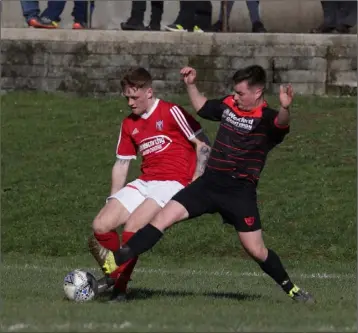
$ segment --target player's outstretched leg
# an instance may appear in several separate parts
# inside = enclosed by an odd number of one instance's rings
[[[160,239],[163,235],[163,231],[174,223],[183,218],[177,218],[175,217],[181,214],[185,219],[187,213],[184,207],[176,202],[171,201],[157,214],[152,223],[147,225],[140,229],[135,233],[129,233],[124,237],[123,242],[125,242],[121,248],[114,252],[114,255],[118,268],[115,272],[120,272],[119,276],[113,289],[113,293],[109,302],[120,302],[127,299],[123,296],[127,294],[120,290],[126,289],[128,281],[140,254],[152,248]]]
[[[242,244],[248,254],[258,263],[262,270],[272,278],[286,293],[290,298],[296,301],[308,303],[315,303],[314,298],[307,292],[300,288],[292,282],[281,261],[277,254],[272,250],[265,247],[262,236],[262,230],[257,230],[252,232],[239,232],[239,237]]]
[[[127,243],[123,245],[120,249],[114,252],[115,261],[118,266],[136,257],[152,248],[160,240],[163,235],[164,230],[170,227],[175,223],[188,217],[188,213],[185,207],[179,203],[173,200],[171,200],[155,217],[151,223],[140,229],[129,239]]]

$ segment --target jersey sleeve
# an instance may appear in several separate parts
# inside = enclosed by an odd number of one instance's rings
[[[269,110],[268,114],[269,132],[269,137],[271,141],[275,144],[278,144],[282,142],[285,136],[289,133],[290,129],[289,125],[285,126],[279,125],[277,122],[278,111],[274,110]]]
[[[196,135],[202,131],[202,129],[200,123],[192,116],[186,111],[182,108],[176,105],[175,105],[170,108],[170,112],[178,128],[184,135],[188,140],[191,140],[196,137]]]
[[[118,141],[116,151],[116,157],[119,159],[136,159],[137,151],[136,147],[129,133],[129,131],[125,121],[123,121],[121,125]]]
[[[212,100],[207,100],[203,106],[198,112],[197,114],[202,118],[214,121],[221,121],[222,115],[225,108],[223,104],[223,99],[210,99]]]

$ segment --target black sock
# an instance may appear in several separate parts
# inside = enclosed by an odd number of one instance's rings
[[[135,257],[147,251],[153,247],[160,239],[164,235],[161,231],[152,225],[149,224],[144,227],[136,232],[127,242],[123,247],[118,250],[114,252],[115,261],[118,266]]]
[[[267,258],[264,262],[260,263],[259,264],[263,271],[271,277],[275,282],[279,284],[286,293],[290,293],[289,292],[294,286],[289,277],[281,262],[281,261],[277,254],[273,251],[269,249],[268,250],[268,254]]]

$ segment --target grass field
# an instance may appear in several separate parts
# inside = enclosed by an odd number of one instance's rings
[[[126,304],[107,305],[100,300],[83,304],[73,304],[63,300],[62,279],[67,272],[78,267],[95,270],[96,275],[100,275],[85,246],[93,217],[101,207],[107,195],[120,121],[128,113],[122,99],[96,99],[32,93],[11,93],[2,97],[1,109],[2,143],[2,223],[1,227],[2,265],[1,288],[3,298],[0,331],[101,331],[202,332],[206,331],[279,332],[329,332],[356,331],[356,100],[352,98],[297,97],[292,112],[292,130],[286,141],[270,155],[259,186],[259,200],[267,245],[278,252],[295,281],[314,294],[318,303],[312,307],[293,303],[244,254],[232,229],[223,225],[217,216],[208,216],[173,227],[152,251],[142,256],[131,284],[131,301]],[[201,121],[210,137],[214,138],[217,124]],[[185,97],[172,97],[184,106],[189,104]],[[138,175],[138,163],[130,172],[130,180]],[[269,98],[273,106],[277,105],[277,98]]]

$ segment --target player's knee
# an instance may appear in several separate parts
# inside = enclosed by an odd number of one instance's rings
[[[245,248],[246,252],[256,261],[260,262],[264,262],[266,260],[268,252],[267,248],[262,244],[246,244],[244,248]]]
[[[151,224],[161,231],[163,231],[171,226],[177,222],[187,218],[188,217],[188,213],[184,206],[179,203],[175,201],[170,201],[155,217],[152,221]]]
[[[110,232],[112,229],[113,231],[113,223],[114,222],[110,221],[108,214],[99,214],[94,220],[92,224],[92,229],[94,233],[102,234],[105,233]]]
[[[129,217],[129,212],[125,209],[123,205],[116,200],[110,200],[103,208],[99,213],[94,220],[92,224],[92,228],[95,233],[106,233],[116,229],[127,221]]]
[[[92,229],[94,233],[102,234],[111,231],[111,229],[108,223],[106,223],[106,221],[99,217],[95,218],[92,224]]]

